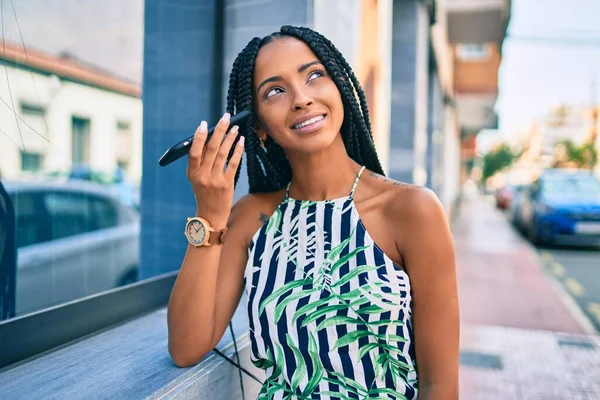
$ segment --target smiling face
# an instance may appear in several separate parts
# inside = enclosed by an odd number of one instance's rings
[[[344,116],[343,104],[339,90],[319,60],[307,45],[298,39],[285,37],[275,40],[263,46],[258,53],[255,64],[254,75],[255,104],[260,121],[258,133],[263,139],[267,134],[278,143],[289,156],[294,153],[309,153],[323,150],[331,145],[340,131]]]

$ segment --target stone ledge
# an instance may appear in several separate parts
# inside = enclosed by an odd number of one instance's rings
[[[15,366],[0,373],[0,391],[3,399],[41,398],[74,399],[84,398],[109,399],[181,399],[196,398],[225,399],[242,398],[238,370],[214,352],[209,353],[199,364],[188,368],[178,368],[173,364],[167,349],[167,334],[166,307],[158,310]],[[238,344],[242,365],[262,380],[264,375],[250,364],[248,328],[243,300],[233,318],[234,331]],[[233,356],[234,348],[229,328],[216,348],[225,354]],[[243,373],[246,398],[255,398],[261,385]]]

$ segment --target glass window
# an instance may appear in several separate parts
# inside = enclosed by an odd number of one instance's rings
[[[118,222],[118,215],[114,205],[110,202],[104,199],[98,198],[91,198],[92,204],[93,216],[96,229],[104,229],[111,228],[117,226]]]
[[[16,192],[10,193],[9,191],[9,195],[13,204],[15,212],[16,230],[16,240],[17,248],[20,248],[45,242],[50,240],[48,225],[50,221],[44,213],[39,201],[40,195],[34,192]]]
[[[49,150],[50,139],[49,138],[48,127],[46,123],[46,111],[43,105],[36,100],[21,101],[21,110],[19,122],[19,140],[23,146],[22,159],[23,171],[38,171],[42,166],[44,156]]]
[[[134,0],[124,5],[115,0],[106,2],[55,1],[15,2],[15,8],[5,4],[3,38],[0,42],[0,91],[4,104],[0,102],[0,179],[10,196],[16,212],[16,225],[13,234],[18,247],[17,265],[5,267],[16,270],[16,317],[21,316],[93,294],[105,292],[133,279],[140,264],[140,190],[142,174],[142,86],[144,31],[144,0]]]
[[[42,164],[42,159],[43,155],[38,153],[25,152],[21,152],[21,170],[29,172],[37,172],[41,170]]]
[[[117,136],[116,140],[117,144],[116,149],[117,164],[123,171],[128,171],[131,164],[132,133],[131,128],[131,124],[132,123],[120,120],[117,123]]]
[[[92,219],[90,203],[84,195],[79,195],[67,193],[46,193],[43,197],[43,202],[48,214],[52,221],[52,239],[55,240],[85,233],[92,230],[91,223]]]
[[[572,196],[596,196],[600,195],[600,181],[593,176],[584,176],[567,175],[563,176],[544,179],[542,188],[544,192],[549,195]]]
[[[457,46],[457,55],[459,59],[467,61],[468,60],[482,60],[487,59],[490,55],[490,49],[488,44],[484,43],[474,43],[472,44],[461,44]]]
[[[89,119],[73,117],[72,120],[72,160],[74,164],[90,164],[90,123]]]

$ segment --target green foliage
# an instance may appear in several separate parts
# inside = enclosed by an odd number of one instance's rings
[[[393,389],[376,387],[374,382],[368,389],[358,382],[323,366],[316,337],[321,330],[342,325],[354,324],[358,327],[338,338],[329,351],[355,345],[362,339],[367,339],[366,345],[360,346],[358,358],[369,357],[375,366],[377,379],[384,380],[388,373],[392,376],[395,387],[402,381],[415,384],[408,376],[415,373],[415,367],[406,363],[402,344],[409,340],[392,332],[380,333],[379,327],[403,326],[404,322],[375,317],[402,306],[403,295],[397,286],[390,281],[368,281],[348,292],[339,293],[341,287],[359,276],[375,272],[386,265],[357,265],[348,272],[333,281],[334,274],[339,275],[339,268],[357,258],[369,246],[359,246],[350,250],[356,226],[347,238],[329,250],[318,266],[308,271],[303,270],[301,276],[282,285],[265,298],[259,306],[259,314],[271,313],[276,324],[283,318],[290,304],[319,292],[325,296],[309,302],[296,310],[291,318],[290,325],[305,328],[309,336],[308,349],[300,349],[291,334],[286,334],[285,344],[274,342],[274,350],[267,349],[266,359],[260,363],[261,367],[272,368],[272,373],[263,386],[258,398],[262,400],[270,399],[276,393],[282,393],[284,399],[311,399],[314,395],[329,396],[344,399],[354,398],[343,394],[317,390],[320,382],[324,381],[336,384],[355,397],[364,398],[380,398],[384,395],[391,395],[401,400],[407,397]],[[290,221],[291,229],[290,237],[281,234],[272,245],[290,263],[297,265],[298,252],[301,245],[305,245],[306,254],[313,254],[316,241],[309,234],[308,245],[297,242],[297,232],[300,228],[299,215]],[[284,375],[284,347],[292,351],[296,367],[288,383]],[[277,212],[271,217],[267,229],[279,230],[283,215]],[[304,381],[309,382],[302,388]],[[312,368],[309,376],[309,364]]]
[[[581,145],[577,145],[572,141],[567,139],[559,142],[557,146],[564,145],[564,160],[556,160],[559,161],[563,161],[573,163],[579,167],[592,167],[596,165],[598,158],[597,150],[593,144],[589,143],[585,143]]]
[[[499,147],[489,152],[483,156],[483,164],[482,179],[484,181],[503,169],[511,165],[519,156],[518,152],[514,151],[511,147],[506,144],[501,144]]]

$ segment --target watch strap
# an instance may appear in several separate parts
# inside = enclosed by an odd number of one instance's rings
[[[224,243],[228,228],[226,227],[221,229],[216,229],[210,232],[208,243],[212,245],[218,244],[220,245]]]

